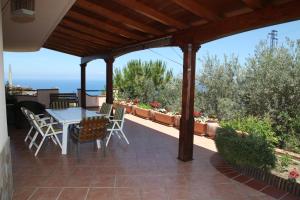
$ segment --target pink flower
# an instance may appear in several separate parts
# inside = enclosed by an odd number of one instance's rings
[[[295,167],[294,169],[289,172],[288,178],[291,179],[297,179],[299,177],[299,173],[296,169]]]
[[[201,112],[194,111],[194,117],[199,117],[203,114]]]
[[[159,102],[155,101],[154,101],[150,103],[151,107],[155,108],[159,108],[161,105]]]

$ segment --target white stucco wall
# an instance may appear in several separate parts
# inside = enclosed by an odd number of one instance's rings
[[[5,95],[4,76],[4,72],[3,53],[3,41],[2,22],[2,12],[0,8],[0,152],[2,151],[3,147],[6,142],[8,138],[7,126],[6,109]]]

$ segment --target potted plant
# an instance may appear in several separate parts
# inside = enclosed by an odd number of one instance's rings
[[[151,110],[150,112],[151,107],[150,105],[143,103],[139,103],[134,109],[135,115],[136,115],[143,118],[147,119],[151,119]]]
[[[130,114],[131,112],[132,114],[133,109],[132,105],[133,107],[133,103],[129,98],[123,105],[126,110],[126,113]]]
[[[166,109],[156,109],[158,110],[154,111],[153,118],[153,120],[160,123],[165,124],[169,126],[174,126],[174,117],[173,113],[169,112],[168,113]]]
[[[198,111],[194,112],[194,117],[195,121],[194,124],[194,134],[199,135],[201,136],[206,135],[207,129],[207,122],[206,124],[207,117],[202,113],[204,112],[196,112]]]
[[[175,113],[174,116],[174,127],[178,129],[180,128],[180,121],[181,115],[180,115],[177,113]]]

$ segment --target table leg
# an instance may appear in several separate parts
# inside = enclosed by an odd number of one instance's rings
[[[68,128],[69,124],[63,124],[63,128],[62,143],[62,154],[65,155],[67,154],[67,150],[68,138]]]

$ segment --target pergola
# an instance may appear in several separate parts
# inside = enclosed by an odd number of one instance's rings
[[[107,103],[113,103],[113,63],[115,58],[130,52],[156,47],[177,46],[183,50],[183,73],[181,122],[180,129],[178,158],[183,161],[193,160],[194,98],[195,76],[195,63],[196,53],[200,46],[206,42],[237,33],[261,27],[300,19],[300,0],[224,0],[220,1],[198,0],[114,0],[77,0],[73,6],[52,33],[43,47],[81,57],[81,91],[82,107],[86,106],[85,98],[86,80],[85,72],[87,63],[96,59],[104,59],[106,63],[106,87]]]

